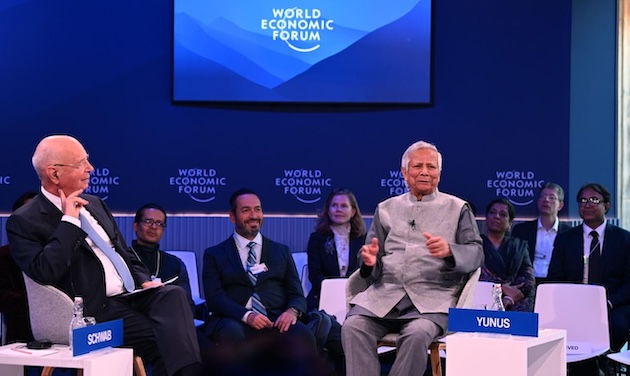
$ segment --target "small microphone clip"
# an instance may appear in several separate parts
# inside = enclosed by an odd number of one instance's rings
[[[410,219],[409,221],[408,219],[408,223],[413,231],[414,230],[416,229],[416,224],[414,219]]]

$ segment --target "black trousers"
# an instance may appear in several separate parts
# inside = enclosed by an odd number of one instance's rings
[[[196,332],[193,321],[193,317],[185,291],[180,286],[169,285],[149,290],[126,297],[120,296],[109,298],[103,310],[102,317],[97,317],[97,322],[118,319],[123,319],[124,339],[124,345],[133,348],[135,354],[141,356],[144,361],[152,364],[153,376],[173,376],[182,368],[196,364],[201,365],[201,360]]]
[[[285,376],[306,376],[331,375],[329,367],[319,355],[317,349],[312,331],[305,325],[299,321],[286,332],[282,333],[276,328],[256,330],[239,320],[224,317],[210,316],[206,323],[206,334],[213,347],[208,351],[202,350],[204,357],[211,357],[205,362],[215,365],[213,375],[230,376]]]

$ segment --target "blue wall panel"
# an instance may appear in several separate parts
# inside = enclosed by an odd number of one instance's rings
[[[104,198],[115,213],[133,213],[139,205],[156,200],[170,212],[190,214],[225,214],[230,193],[244,185],[260,192],[266,213],[313,215],[332,186],[353,187],[365,214],[371,214],[380,200],[402,191],[399,173],[401,152],[412,142],[421,138],[436,143],[444,155],[444,169],[440,188],[471,201],[479,209],[496,196],[505,196],[518,205],[518,216],[534,216],[533,196],[542,181],[551,180],[569,186],[569,126],[572,4],[571,0],[512,2],[493,0],[474,2],[464,0],[436,1],[433,7],[432,104],[423,106],[333,106],[315,105],[175,104],[171,102],[173,2],[138,1],[82,2],[27,0],[4,2],[0,7],[0,133],[6,158],[0,159],[0,212],[7,213],[14,198],[27,189],[36,189],[38,184],[29,162],[35,145],[45,134],[71,133],[83,141],[96,168],[90,190]],[[553,164],[546,153],[535,152],[542,146],[553,148]]]

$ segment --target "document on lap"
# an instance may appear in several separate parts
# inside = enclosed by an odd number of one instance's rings
[[[178,279],[178,275],[173,277],[165,281],[163,281],[159,284],[154,285],[150,287],[145,288],[137,289],[131,292],[127,292],[120,295],[125,296],[127,296],[132,295],[146,291],[166,285],[172,283]]]

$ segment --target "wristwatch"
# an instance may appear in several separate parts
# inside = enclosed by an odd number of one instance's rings
[[[302,312],[301,312],[293,307],[289,307],[289,309],[291,309],[297,316],[297,318],[300,318],[302,316]]]

